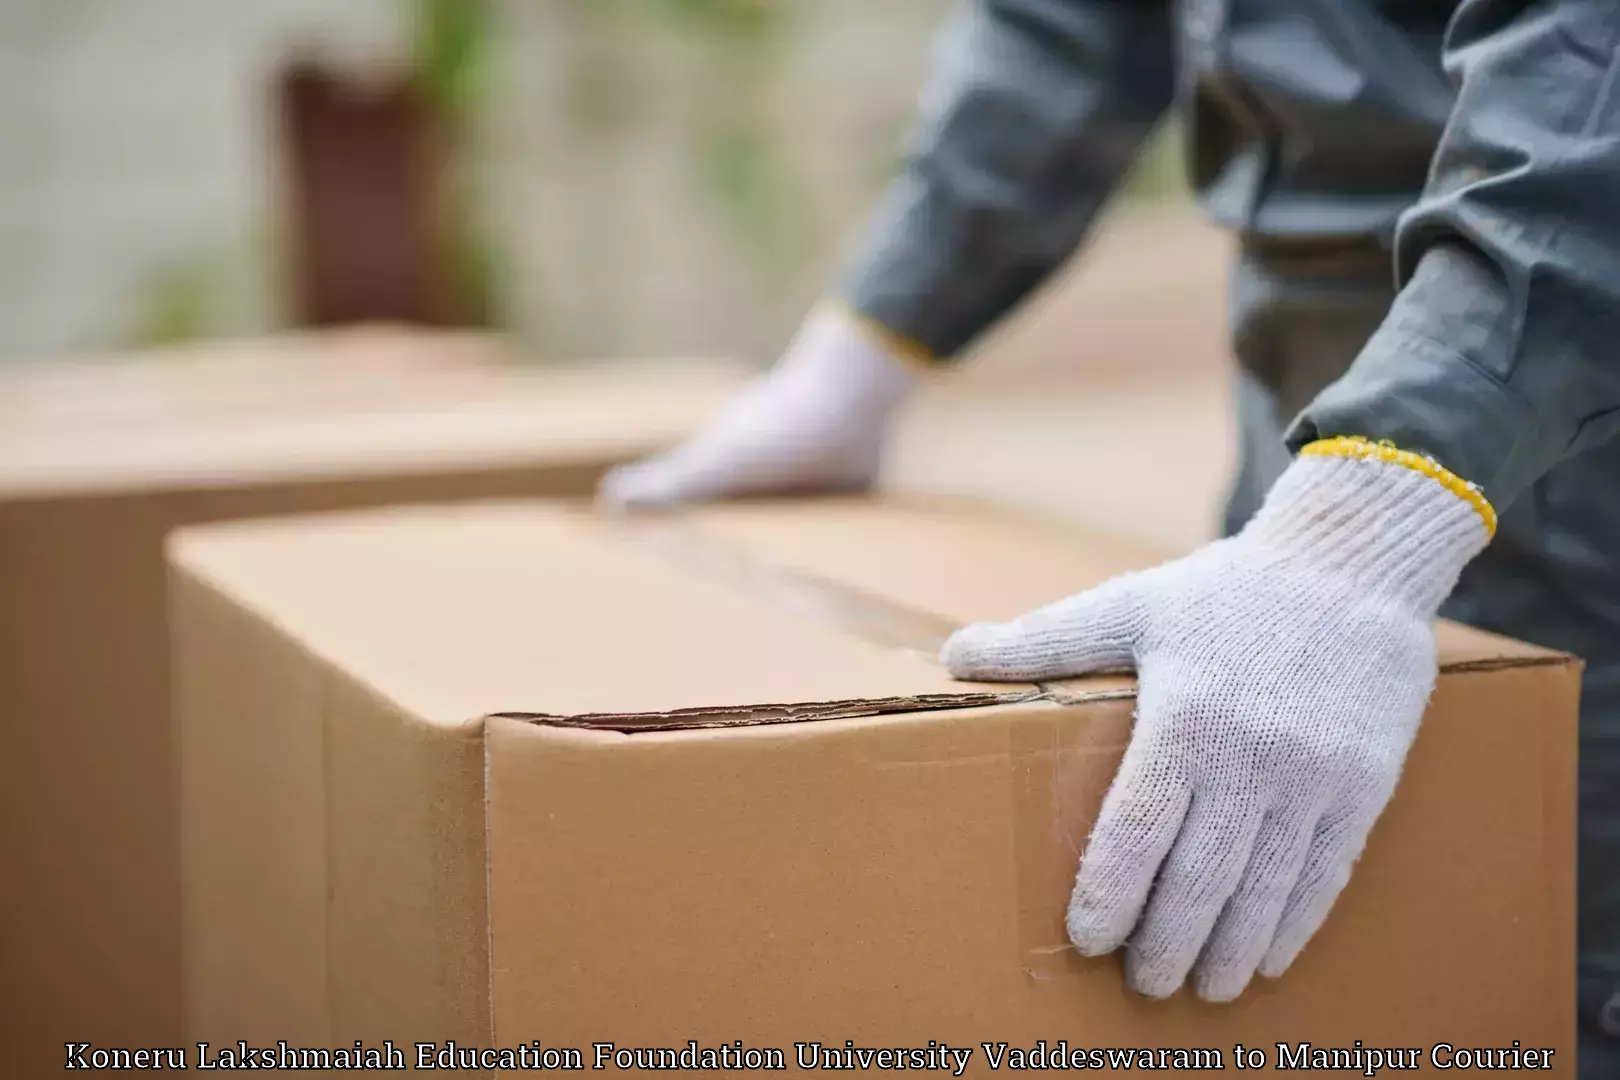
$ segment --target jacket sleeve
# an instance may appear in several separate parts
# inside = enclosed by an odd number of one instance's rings
[[[950,358],[1035,289],[1078,248],[1096,213],[1127,171],[1173,97],[1172,47],[1167,0],[974,0],[954,13],[937,40],[935,64],[909,139],[904,171],[891,183],[837,291],[850,306],[934,357]]]
[[[1611,0],[1466,0],[1454,17],[1447,37],[1446,65],[1459,93],[1421,201],[1401,219],[1396,241],[1399,294],[1389,314],[1347,373],[1303,411],[1288,435],[1293,449],[1321,436],[1356,435],[1390,440],[1403,448],[1422,451],[1475,484],[1500,510],[1559,461],[1620,433],[1620,5]]]

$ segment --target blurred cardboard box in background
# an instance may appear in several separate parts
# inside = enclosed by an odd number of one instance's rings
[[[6,1075],[31,1078],[60,1070],[64,1041],[90,1040],[102,1045],[175,1045],[179,1036],[179,910],[173,753],[162,544],[170,529],[187,523],[408,501],[590,493],[603,468],[671,443],[701,422],[735,386],[740,373],[726,365],[653,363],[525,372],[496,339],[387,330],[304,336],[22,371],[0,379],[0,689],[5,701],[5,739],[0,755],[0,948],[7,967],[0,1036],[7,1048]]]
[[[82,439],[84,424],[128,430],[141,425],[230,422],[234,419],[260,419],[290,409],[362,407],[376,409],[393,402],[430,401],[433,395],[447,396],[441,380],[453,377],[470,386],[512,368],[516,359],[510,346],[498,336],[474,332],[424,331],[377,325],[232,340],[187,343],[163,349],[38,361],[0,368],[0,438],[20,430]]]
[[[1130,734],[1135,684],[1114,676],[1035,686],[954,682],[931,658],[943,636],[963,621],[1004,618],[1159,557],[1146,548],[953,501],[833,500],[713,508],[669,518],[616,520],[529,502],[391,510],[189,529],[171,542],[182,763],[187,1039],[221,1045],[333,1047],[454,1041],[462,1047],[628,1047],[730,1044],[786,1048],[803,1041],[883,1047],[1068,1040],[1070,1046],[1221,1047],[1307,1041],[1326,1046],[1524,1045],[1573,1052],[1574,738],[1580,666],[1573,658],[1442,623],[1442,676],[1397,794],[1327,926],[1278,985],[1258,982],[1236,1006],[1148,1001],[1124,990],[1117,956],[1085,961],[1068,945],[1063,920],[1079,854]]]

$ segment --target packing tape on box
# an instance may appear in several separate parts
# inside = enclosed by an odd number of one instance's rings
[[[1031,979],[1043,982],[1081,977],[1101,964],[1118,964],[1117,958],[1088,959],[1079,955],[1068,940],[1065,924],[1067,900],[1086,839],[1129,738],[1135,695],[1133,679],[1091,677],[1084,687],[1062,682],[1007,693],[940,696],[932,705],[915,698],[866,703],[868,714],[888,711],[1048,702],[1054,705],[1119,703],[1103,713],[1053,708],[1047,723],[1013,723],[1009,727],[1013,816],[1012,842],[1016,879],[1020,964]],[[914,654],[937,664],[940,648],[959,623],[841,583],[771,564],[703,532],[681,518],[642,518],[612,521],[615,538],[693,572],[731,585],[778,607],[814,619],[873,644]],[[738,716],[733,722],[750,723],[818,719],[782,705],[769,716]]]
[[[1135,693],[1098,694],[1098,708],[1079,710],[1054,708],[1044,724],[1016,723],[1009,725],[1012,765],[1013,835],[1020,962],[1028,978],[1042,982],[1082,977],[1102,965],[1118,965],[1117,957],[1085,958],[1074,949],[1067,935],[1066,915],[1076,873],[1092,827],[1130,737]]]
[[[939,648],[956,627],[951,621],[854,588],[765,562],[701,532],[674,517],[607,517],[584,511],[590,527],[690,572],[722,582],[778,608],[807,617],[881,647],[909,652],[937,664]],[[662,712],[560,715],[506,712],[493,715],[551,725],[635,732],[815,721],[932,710],[971,708],[1039,700],[1045,692],[1037,687],[990,689],[965,683],[962,692],[800,703],[768,703],[728,707],[703,706]]]
[[[618,538],[705,577],[721,580],[781,609],[811,618],[876,645],[919,655],[936,664],[942,644],[960,626],[953,621],[849,586],[771,564],[677,521],[626,521],[615,523]]]

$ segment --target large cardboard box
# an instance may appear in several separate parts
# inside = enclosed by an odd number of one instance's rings
[[[115,1045],[167,1044],[180,1037],[176,776],[170,727],[162,542],[174,526],[239,517],[414,501],[586,493],[604,466],[670,442],[696,425],[736,384],[738,373],[724,366],[643,365],[523,374],[494,339],[380,332],[295,338],[20,371],[0,379],[0,698],[5,713],[0,758],[0,946],[4,991],[0,1009],[0,1073],[10,1078],[53,1074],[63,1066],[63,1042],[89,1039]]]
[[[196,529],[173,540],[183,818],[187,1046],[308,1049],[395,1045],[408,1065],[418,1050],[576,1049],[590,1068],[596,1047],[780,1049],[791,1068],[803,1042],[830,1048],[973,1048],[969,1071],[988,1070],[986,1042],[1019,1048],[1215,1050],[1258,1048],[1276,1065],[1278,1042],[1333,1048],[1533,1047],[1572,1053],[1574,740],[1579,664],[1571,658],[1443,623],[1443,673],[1403,781],[1336,913],[1290,973],[1229,1006],[1144,1001],[1125,990],[1116,957],[1085,961],[1068,946],[1062,921],[1079,851],[1131,731],[1133,682],[1108,676],[1033,687],[953,682],[932,660],[940,638],[962,620],[1002,618],[1155,558],[1136,548],[960,503],[853,501],[725,507],[673,517],[614,519],[540,502],[406,510]]]

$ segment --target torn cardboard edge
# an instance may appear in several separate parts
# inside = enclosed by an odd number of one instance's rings
[[[514,712],[490,713],[490,718],[510,719],[552,726],[633,732],[732,727],[856,718],[886,714],[984,707],[1047,700],[1047,696],[1039,688],[1006,693],[930,694],[911,696],[819,702],[723,707],[698,707],[655,713],[607,713],[564,715]]]
[[[615,540],[710,579],[721,581],[785,612],[807,616],[874,645],[920,655],[936,664],[945,640],[961,626],[954,621],[847,584],[770,563],[707,534],[689,522],[669,517],[604,517],[582,507],[578,511]],[[1135,671],[1111,669],[1057,682],[1017,684],[1018,689],[811,702],[686,708],[664,712],[563,714],[507,711],[486,716],[546,726],[620,732],[624,734],[758,726],[1033,703],[1067,706],[1094,702],[1136,699]],[[1578,657],[1549,651],[1538,655],[1505,656],[1455,661],[1439,666],[1441,675],[1580,663]],[[1095,689],[1079,689],[1073,684],[1081,680],[1110,683]]]

